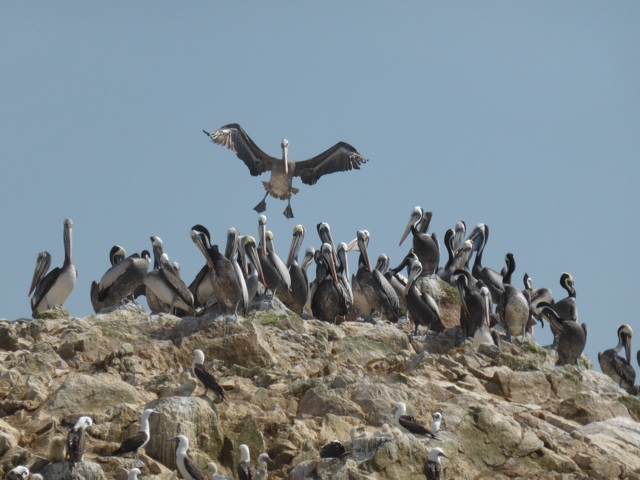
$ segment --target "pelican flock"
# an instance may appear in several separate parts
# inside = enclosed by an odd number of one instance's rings
[[[557,366],[570,365],[578,366],[587,341],[587,325],[579,324],[574,276],[564,271],[560,276],[560,285],[567,291],[567,297],[555,300],[549,288],[535,288],[527,272],[522,290],[511,281],[517,266],[514,253],[505,254],[505,268],[488,268],[481,261],[489,239],[489,226],[481,222],[468,233],[465,221],[459,221],[443,235],[446,257],[442,255],[437,234],[428,232],[434,212],[415,206],[399,239],[401,247],[411,232],[412,239],[397,267],[389,269],[391,258],[381,251],[373,269],[369,252],[370,232],[354,228],[354,240],[335,243],[328,222],[317,223],[318,238],[310,240],[304,225],[295,225],[288,254],[281,258],[276,251],[273,232],[267,229],[267,216],[259,215],[256,238],[228,225],[224,249],[213,243],[210,231],[199,223],[186,232],[202,255],[205,263],[187,287],[178,263],[170,261],[160,236],[151,236],[152,254],[145,250],[127,257],[124,247],[115,244],[109,254],[109,265],[99,281],[91,284],[90,303],[97,314],[135,303],[143,295],[152,314],[184,317],[235,316],[236,320],[265,305],[288,310],[304,319],[314,319],[338,325],[347,322],[389,323],[424,345],[444,329],[453,330],[458,347],[474,352],[499,347],[501,338],[508,342],[534,342],[533,323],[546,321],[554,333],[554,343],[547,348],[557,353]],[[229,124],[207,134],[213,142],[233,150],[255,176],[270,170],[272,179],[264,184],[267,193],[254,210],[264,212],[266,195],[289,201],[284,216],[293,218],[289,198],[299,190],[291,185],[294,176],[299,176],[304,184],[313,185],[325,174],[356,169],[367,160],[348,144],[341,142],[309,160],[294,162],[288,159],[288,141],[282,140],[282,158],[271,157],[261,151],[238,124]],[[34,318],[62,306],[74,289],[78,274],[72,258],[72,221],[68,218],[63,221],[63,265],[50,271],[51,255],[45,251],[38,253],[29,291],[31,312]],[[631,364],[632,327],[623,323],[617,330],[618,345],[597,355],[602,371],[628,392],[636,395],[635,371]],[[210,402],[207,392],[212,389],[219,401],[217,408],[231,408],[234,392],[227,394],[205,362],[204,352],[196,348],[191,366],[195,379],[189,376],[190,396],[198,380],[204,388],[203,398]],[[405,402],[395,403],[396,431],[437,441],[443,414],[436,412],[430,427],[408,414]],[[71,468],[83,460],[91,417],[82,416],[67,435],[67,458]],[[150,417],[159,413],[147,407],[142,414],[140,432],[127,439],[111,455],[133,454],[136,460],[151,437]],[[206,463],[199,465],[187,454],[189,439],[181,433],[169,440],[176,442],[176,463],[183,478],[205,478]],[[258,457],[257,469],[251,462],[248,445],[242,444],[236,471],[239,478],[267,478],[269,457],[265,452]],[[443,323],[439,291],[449,288],[460,306],[456,326]],[[441,456],[447,458],[441,448],[432,448],[425,466],[426,478],[442,478]],[[336,439],[319,448],[321,458],[343,458],[354,453]],[[357,270],[350,277],[347,253],[358,254]],[[222,478],[215,462],[209,462],[210,478]],[[211,230],[216,237],[226,226],[213,226]],[[137,478],[141,471],[133,467],[130,478]],[[301,257],[304,241],[310,244]],[[421,326],[425,336],[417,336]],[[275,232],[283,237],[289,232]]]

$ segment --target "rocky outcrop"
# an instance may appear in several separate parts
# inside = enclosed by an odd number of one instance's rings
[[[579,367],[555,367],[555,353],[530,342],[518,346],[503,341],[499,348],[482,346],[477,353],[458,343],[460,332],[452,319],[459,307],[453,300],[442,322],[449,328],[435,336],[411,339],[412,324],[346,322],[338,326],[299,317],[276,303],[249,313],[246,318],[233,316],[178,318],[168,315],[149,315],[133,308],[82,318],[49,318],[30,321],[0,322],[0,473],[24,463],[50,480],[70,478],[67,465],[50,446],[59,444],[80,415],[90,415],[94,422],[88,431],[87,454],[75,472],[86,478],[124,478],[134,465],[142,470],[144,479],[175,479],[175,444],[166,441],[179,433],[190,438],[190,455],[203,469],[213,459],[223,474],[234,475],[241,443],[249,445],[254,462],[262,451],[272,458],[270,478],[311,479],[424,479],[423,467],[431,448],[440,446],[450,458],[443,460],[445,478],[640,479],[640,400],[623,392],[607,377],[593,370],[584,356]],[[402,434],[395,422],[395,402],[406,402],[409,413],[428,425],[435,411],[444,414],[437,440]],[[138,432],[141,412],[147,407],[162,413],[149,421],[152,437],[137,461],[130,456],[110,457],[122,440]],[[186,373],[196,348],[204,350],[206,362],[227,394],[225,404]],[[338,438],[351,452],[342,459],[320,459],[319,451],[323,444]]]

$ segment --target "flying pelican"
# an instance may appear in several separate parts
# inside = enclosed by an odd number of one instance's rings
[[[109,301],[111,300],[107,299],[104,301],[100,301],[98,297],[99,289],[99,283],[92,281],[90,289],[90,296],[91,302],[95,312],[97,313],[104,308],[110,306]],[[123,247],[116,245],[110,250],[109,256],[109,260],[112,267],[114,266],[125,258],[126,253]]]
[[[619,327],[617,332],[618,338],[618,343],[616,347],[598,353],[598,359],[601,371],[610,377],[623,388],[629,392],[633,390],[636,373],[630,363],[631,349],[631,341],[633,333],[629,325],[624,324]],[[624,348],[625,350],[625,357],[620,357],[619,352]]]
[[[545,305],[540,310],[540,314],[550,322],[558,332],[558,341],[557,348],[558,358],[556,365],[560,366],[565,365],[577,365],[578,359],[584,350],[587,338],[587,328],[586,324],[578,325],[577,322],[570,320],[561,320],[555,311],[549,306]]]
[[[419,423],[415,417],[406,415],[406,404],[402,402],[397,402],[396,405],[397,408],[396,413],[396,419],[402,431],[418,435],[427,435],[433,438],[437,438],[435,434],[427,427]]]
[[[115,263],[102,277],[98,285],[98,300],[106,307],[114,306],[134,293],[137,287],[144,284],[144,278],[150,265],[150,256],[148,251],[144,250],[140,255],[136,253]],[[119,247],[119,251],[112,250],[112,254],[117,257],[123,258],[126,254],[124,248]]]
[[[149,418],[152,416],[161,414],[153,409],[145,409],[142,414],[141,419],[141,428],[135,435],[123,441],[118,449],[111,454],[111,456],[119,456],[133,452],[136,461],[140,461],[138,456],[139,450],[147,444],[150,438]]]
[[[75,464],[78,462],[82,462],[86,447],[86,429],[90,427],[93,423],[91,417],[87,416],[81,416],[74,426],[69,432],[67,436],[67,458],[70,465],[70,471],[73,472]]]
[[[186,454],[189,447],[189,439],[184,435],[181,434],[168,440],[170,442],[174,442],[177,444],[176,453],[176,464],[180,473],[185,480],[207,480],[204,474],[193,460]]]
[[[241,444],[239,447],[241,454],[241,458],[240,462],[237,467],[238,479],[241,480],[255,480],[255,470],[251,463],[250,458],[250,452],[249,447],[245,444]]]
[[[304,307],[307,301],[309,293],[309,283],[306,271],[298,262],[298,256],[305,234],[305,228],[301,225],[297,225],[293,231],[293,237],[286,265],[287,265],[291,281],[291,294],[292,302],[285,305],[291,310],[300,315],[303,314]]]
[[[193,352],[195,357],[192,365],[194,370],[194,374],[198,378],[205,388],[204,396],[210,388],[222,401],[226,401],[224,390],[218,383],[212,371],[206,368],[204,365],[205,356],[202,350],[197,349]]]
[[[447,457],[442,449],[437,447],[430,450],[428,461],[424,464],[424,473],[427,480],[440,480],[444,479],[441,462],[441,457],[450,458]]]
[[[292,180],[294,176],[300,176],[303,183],[309,185],[314,185],[322,175],[355,169],[359,169],[361,164],[367,161],[355,148],[344,142],[340,142],[322,153],[308,160],[302,161],[292,161],[288,159],[288,141],[284,138],[281,143],[282,153],[281,159],[269,156],[260,149],[245,132],[240,125],[233,123],[224,126],[212,133],[202,130],[213,142],[226,147],[235,153],[248,167],[252,176],[257,176],[267,171],[271,171],[271,177],[269,182],[263,182],[266,192],[262,201],[253,208],[259,213],[266,211],[266,198],[269,194],[275,198],[289,201],[283,213],[287,219],[293,218],[293,214],[290,204],[291,195],[298,193],[299,189],[292,186]]]
[[[64,220],[64,232],[63,236],[65,255],[63,266],[55,268],[48,273],[47,272],[51,262],[51,258],[49,253],[45,251],[38,254],[36,265],[28,295],[34,294],[31,300],[32,316],[35,317],[43,312],[52,308],[57,305],[62,306],[72,291],[75,285],[77,277],[77,271],[72,258],[72,228],[73,222],[69,217]]]
[[[428,235],[427,232],[432,216],[432,212],[426,212],[420,207],[416,206],[412,212],[408,223],[404,231],[400,241],[401,246],[408,235],[410,230],[413,234],[413,251],[418,257],[423,267],[422,275],[426,276],[436,273],[439,264],[440,256],[440,252],[438,240],[435,234]]]

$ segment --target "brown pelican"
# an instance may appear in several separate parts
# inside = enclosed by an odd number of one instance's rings
[[[420,277],[422,270],[422,264],[413,253],[412,257],[408,256],[405,261],[408,272],[408,279],[407,284],[402,294],[405,299],[409,316],[414,324],[414,336],[418,335],[418,327],[421,325],[427,327],[427,331],[432,328],[437,331],[443,331],[445,327],[441,324],[439,307],[435,301],[428,293],[420,291],[413,286],[416,279]]]
[[[629,325],[624,324],[619,327],[617,332],[618,338],[618,342],[617,347],[598,353],[598,360],[602,372],[610,377],[623,388],[629,392],[633,391],[636,373],[630,363],[632,330]],[[625,350],[625,357],[620,357],[619,352],[624,348]]]
[[[99,289],[99,283],[92,281],[90,289],[90,296],[91,302],[95,312],[97,313],[104,308],[110,306],[108,298],[106,301],[100,301],[98,297]],[[109,260],[112,267],[124,259],[126,255],[126,253],[123,247],[116,245],[110,250],[109,256]]]
[[[266,198],[269,194],[275,198],[289,201],[283,214],[288,218],[293,218],[293,214],[290,204],[291,195],[298,193],[298,188],[292,187],[292,180],[294,176],[299,176],[304,184],[314,185],[322,175],[355,169],[359,169],[361,164],[367,161],[355,148],[344,142],[340,142],[322,153],[308,160],[302,161],[292,161],[288,159],[288,141],[284,138],[281,143],[282,151],[282,159],[269,156],[258,147],[238,124],[228,124],[213,132],[203,131],[213,142],[228,148],[236,154],[248,167],[252,176],[257,176],[267,171],[271,171],[271,177],[269,182],[262,182],[266,191],[264,198],[254,209],[259,213],[266,211]]]
[[[476,255],[474,263],[472,267],[472,274],[475,279],[480,280],[486,285],[490,292],[493,303],[498,304],[504,290],[502,275],[499,273],[487,267],[482,267],[482,255],[489,237],[489,227],[484,224],[478,224],[473,230],[468,239],[473,242]]]
[[[571,274],[565,272],[561,276],[560,281],[560,285],[567,291],[568,295],[567,297],[553,303],[553,307],[559,317],[565,320],[572,320],[576,322],[578,321],[578,314],[576,302],[576,292],[574,286],[574,280]]]
[[[194,461],[186,454],[189,447],[189,439],[184,435],[181,434],[168,440],[170,442],[174,442],[177,444],[176,453],[176,465],[183,479],[188,480],[206,480],[205,474],[200,469]]]
[[[430,450],[428,461],[424,464],[424,473],[427,480],[440,480],[444,479],[441,462],[441,457],[448,458],[442,449],[437,447]]]
[[[38,254],[36,265],[29,292],[29,296],[34,292],[31,300],[32,316],[35,317],[45,311],[57,306],[62,306],[72,291],[75,285],[77,277],[77,271],[72,259],[72,229],[73,221],[68,218],[64,220],[64,232],[63,237],[64,241],[65,259],[62,267],[57,267],[47,273],[51,260],[51,258],[48,252],[42,252]]]
[[[484,317],[482,323],[475,331],[472,343],[472,349],[477,350],[482,344],[495,345],[499,345],[499,337],[495,331],[493,332],[490,331],[490,321],[491,303],[490,292],[486,286],[482,286],[480,289],[480,295],[483,306]]]
[[[255,469],[251,464],[249,447],[245,444],[241,444],[239,447],[241,454],[241,458],[240,462],[237,467],[238,479],[241,480],[255,480]]]
[[[113,306],[119,303],[134,293],[139,286],[144,284],[144,278],[150,265],[150,256],[148,251],[144,250],[139,256],[137,253],[117,262],[109,269],[105,273],[98,284],[97,294],[99,302],[105,307]],[[121,250],[115,251],[111,249],[114,256],[124,257],[126,251],[121,247],[117,247]]]
[[[246,277],[245,281],[247,285],[249,304],[258,296],[264,295],[265,281],[259,260],[257,248],[255,239],[250,235],[240,236],[239,243],[240,252],[243,257],[243,263]]]
[[[272,236],[266,229],[266,216],[260,214],[259,221],[259,258],[265,281],[266,288],[272,292],[276,292],[276,294],[283,302],[291,300],[290,285],[291,287],[291,280],[289,272],[283,262],[277,255],[273,249]]]
[[[70,465],[70,471],[73,472],[75,464],[78,462],[82,462],[86,447],[86,429],[90,427],[93,423],[91,417],[87,416],[81,416],[74,426],[69,432],[67,436],[67,458]]]
[[[218,383],[212,371],[206,368],[204,365],[205,356],[202,350],[197,349],[193,352],[195,357],[193,363],[194,374],[198,378],[205,388],[204,396],[207,392],[210,388],[222,401],[226,401],[224,390]]]
[[[167,313],[169,312],[166,307],[157,297],[150,288],[148,288],[145,284],[137,289],[134,295],[136,298],[141,295],[145,296],[148,305],[151,312],[156,314],[161,313]],[[162,254],[164,253],[163,246],[163,242],[161,238],[157,236],[150,236],[154,261],[152,270],[157,272],[160,268]]]
[[[557,348],[558,358],[556,365],[560,366],[565,365],[577,365],[578,359],[584,350],[587,338],[587,328],[586,324],[578,325],[577,322],[570,320],[561,320],[555,310],[546,305],[541,307],[540,314],[550,322],[555,328],[559,332]]]
[[[337,323],[339,317],[345,317],[348,313],[348,299],[345,291],[341,286],[338,279],[331,245],[327,243],[323,243],[320,251],[316,252],[316,284],[313,290],[313,295],[311,299],[311,309],[314,317],[327,322]]]
[[[480,292],[480,288],[476,286],[471,286],[469,280],[471,276],[469,272],[465,270],[457,270],[455,273],[457,278],[456,285],[461,299],[460,316],[460,323],[463,333],[463,341],[470,337],[474,336],[476,330],[480,328],[485,320],[485,305]]]
[[[421,207],[416,206],[413,210],[408,223],[402,236],[400,242],[401,246],[408,235],[410,230],[413,234],[413,251],[418,257],[423,267],[422,275],[424,276],[436,273],[439,264],[440,256],[440,252],[438,240],[436,234],[428,235],[427,232],[432,216],[432,212],[424,212]]]
[[[390,258],[385,252],[378,255],[375,267],[376,270],[380,271],[387,280],[397,294],[399,301],[400,311],[402,315],[405,315],[407,310],[406,303],[406,299],[403,295],[407,282],[407,278],[403,276],[400,272],[404,267],[404,263],[395,269],[390,269]],[[408,255],[414,255],[412,252]]]
[[[357,233],[357,244],[360,251],[358,269],[356,275],[358,285],[367,301],[374,311],[378,313],[383,317],[394,323],[398,321],[400,314],[400,309],[398,296],[393,288],[386,279],[382,273],[375,269],[372,270],[367,248],[370,236],[367,230],[359,230]]]
[[[464,238],[466,234],[466,225],[464,221],[460,221],[455,224],[454,230],[454,235],[452,241],[452,246],[455,254],[462,246],[464,242]]]
[[[437,438],[435,434],[427,427],[418,422],[416,418],[412,416],[406,415],[406,404],[402,402],[397,402],[396,405],[397,408],[395,416],[398,423],[402,431],[406,433],[407,432],[416,435],[427,435],[433,438]]]
[[[291,282],[291,297],[292,301],[286,305],[289,309],[300,315],[303,314],[304,307],[307,301],[309,292],[309,283],[306,271],[298,262],[298,255],[304,238],[305,230],[302,225],[297,225],[294,229],[292,242],[287,260],[287,264]]]
[[[532,279],[526,272],[524,275],[523,281],[525,288],[523,293],[529,302],[531,315],[537,319],[541,318],[540,314],[541,304],[553,304],[554,300],[551,290],[547,288],[533,288],[532,283]]]
[[[209,276],[214,294],[223,313],[234,313],[239,310],[245,315],[249,304],[248,291],[243,273],[237,261],[237,242],[233,240],[231,260],[227,258],[220,253],[217,245],[211,245],[209,231],[201,225],[195,225],[191,230],[191,239],[202,253],[213,273]]]
[[[529,320],[529,303],[526,298],[520,290],[509,283],[512,273],[515,269],[515,261],[512,253],[508,253],[505,258],[507,265],[507,274],[504,278],[508,281],[503,284],[503,292],[499,299],[497,310],[501,322],[507,333],[508,337],[522,335],[524,340]]]
[[[313,247],[308,247],[305,252],[301,267],[307,279],[309,278],[308,267],[311,263],[315,261],[316,249]],[[315,291],[316,285],[316,281],[314,280],[309,282],[309,290],[305,307],[305,311],[308,315],[312,313],[311,306],[311,300]]]
[[[195,314],[194,303],[193,296],[181,279],[177,268],[170,262],[167,254],[164,252],[160,258],[160,268],[149,272],[145,275],[144,280],[145,285],[151,290],[163,306],[162,311],[175,312],[178,308],[191,315]]]
[[[135,461],[139,461],[138,451],[148,443],[150,436],[149,420],[151,416],[156,415],[160,413],[152,409],[145,409],[142,414],[141,419],[141,428],[135,435],[123,441],[118,449],[111,454],[111,456],[120,456],[129,453],[134,453]]]

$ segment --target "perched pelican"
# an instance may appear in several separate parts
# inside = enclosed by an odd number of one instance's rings
[[[194,352],[194,356],[193,367],[195,376],[198,378],[205,388],[204,396],[207,392],[210,388],[222,401],[226,401],[224,390],[218,383],[212,371],[208,369],[204,366],[204,354],[202,350],[196,349]]]
[[[259,251],[258,249],[260,263],[264,276],[266,288],[272,292],[276,292],[276,294],[284,303],[292,300],[290,291],[291,279],[288,269],[273,249],[272,234],[266,230],[266,216],[260,214],[259,219]]]
[[[49,252],[40,252],[38,255],[35,269],[28,295],[30,296],[34,292],[31,300],[32,316],[35,317],[45,311],[57,306],[62,306],[72,291],[75,285],[77,277],[77,271],[72,258],[72,229],[73,221],[68,218],[64,220],[64,232],[63,237],[64,241],[65,259],[62,267],[56,267],[48,273],[47,272],[51,262],[51,258]]]
[[[302,263],[302,268],[306,277],[309,278],[308,267],[311,263],[315,261],[316,251],[315,247],[309,247],[305,250],[305,254]],[[311,301],[315,292],[317,284],[316,280],[312,280],[314,281],[309,281],[309,289],[306,303],[304,309],[307,314],[312,314]]]
[[[375,268],[376,270],[380,271],[392,287],[398,296],[400,311],[402,315],[406,314],[407,307],[406,306],[406,299],[403,295],[408,279],[399,273],[402,269],[404,265],[404,260],[401,265],[395,269],[390,269],[390,257],[385,253],[379,253]],[[414,254],[410,252],[407,256]]]
[[[111,454],[111,456],[119,456],[133,452],[136,461],[140,461],[138,456],[139,450],[147,444],[150,438],[150,433],[149,420],[151,416],[161,414],[153,409],[145,409],[142,414],[141,419],[141,428],[135,435],[123,441],[118,449]]]
[[[243,258],[243,262],[246,277],[245,280],[247,287],[248,293],[249,305],[258,296],[264,295],[265,287],[265,281],[259,259],[255,238],[248,235],[239,237],[239,247]]]
[[[463,220],[456,223],[454,230],[454,235],[452,241],[452,247],[455,254],[462,246],[464,242],[464,238],[466,234],[466,224]]]
[[[586,324],[578,325],[577,322],[570,320],[561,320],[555,311],[549,306],[543,306],[539,313],[550,322],[555,328],[559,332],[557,348],[558,358],[556,365],[560,366],[565,365],[577,365],[577,362],[585,347],[587,338],[587,328]]]
[[[176,453],[176,464],[180,473],[185,480],[207,480],[204,474],[193,460],[186,454],[189,447],[189,439],[184,435],[181,434],[168,440],[170,442],[174,442],[177,444]]]
[[[484,224],[478,224],[473,230],[468,239],[473,242],[474,248],[476,251],[476,255],[474,263],[472,267],[472,274],[475,279],[480,280],[487,286],[491,294],[492,302],[497,305],[500,301],[500,298],[504,290],[502,275],[499,273],[487,267],[482,267],[482,258],[483,252],[489,237],[489,227]]]
[[[565,272],[561,276],[560,281],[560,285],[567,291],[568,295],[567,297],[553,303],[552,306],[558,316],[562,321],[567,320],[578,322],[578,314],[576,300],[576,292],[574,286],[574,280],[571,274]],[[554,329],[554,338],[553,347],[557,346],[558,339],[557,337],[557,333]]]
[[[386,279],[382,273],[375,269],[372,270],[367,247],[370,238],[368,230],[359,230],[357,233],[357,243],[360,253],[358,265],[358,269],[356,273],[357,283],[368,303],[374,311],[378,313],[383,317],[395,324],[399,319],[400,313],[400,308],[398,296],[393,288]]]
[[[482,286],[480,290],[480,295],[483,306],[484,317],[482,323],[475,331],[472,343],[472,348],[476,350],[483,344],[494,345],[498,345],[499,340],[496,339],[490,330],[490,320],[491,302],[490,293],[487,287]]]
[[[95,312],[97,313],[101,310],[111,305],[109,299],[106,299],[106,301],[100,301],[98,297],[99,289],[99,283],[92,281],[90,289],[90,296],[91,302]],[[123,260],[124,260],[126,253],[123,247],[116,245],[110,250],[109,256],[109,260],[112,267]]]
[[[256,470],[256,480],[267,480],[268,476],[268,463],[270,459],[267,453],[262,453],[257,457],[258,467]]]
[[[441,462],[441,457],[450,458],[447,457],[442,449],[438,447],[431,449],[428,460],[424,466],[424,472],[427,480],[440,480],[444,479]]]
[[[286,305],[291,310],[300,315],[302,315],[305,304],[306,304],[309,292],[309,283],[306,270],[298,263],[298,256],[305,233],[305,228],[301,225],[297,225],[294,229],[292,242],[287,260],[287,265],[291,281],[291,294],[292,302]]]
[[[632,330],[629,325],[624,324],[619,327],[617,332],[618,338],[618,342],[617,347],[598,353],[598,359],[601,371],[610,377],[623,388],[629,392],[633,390],[634,386],[636,373],[630,363]],[[620,357],[619,352],[624,348],[625,350],[625,357]]]
[[[237,467],[238,480],[255,480],[255,470],[251,463],[250,458],[250,454],[249,447],[245,444],[241,444],[239,447],[241,454],[241,458],[240,462]]]
[[[138,480],[138,476],[141,475],[141,470],[137,468],[132,468],[129,473],[128,478],[128,480]]]
[[[213,142],[228,148],[236,154],[248,167],[252,176],[257,176],[267,171],[271,171],[271,177],[269,182],[262,182],[266,191],[264,199],[253,209],[259,213],[266,211],[266,198],[269,194],[275,198],[289,201],[283,215],[288,218],[293,218],[293,214],[290,204],[291,195],[298,193],[298,188],[292,187],[292,180],[294,176],[299,176],[304,184],[314,185],[322,175],[355,169],[359,169],[361,164],[367,161],[355,148],[344,142],[340,142],[322,153],[308,160],[302,161],[292,161],[288,159],[288,141],[284,138],[281,143],[282,151],[282,159],[269,156],[258,147],[238,124],[228,124],[213,132],[203,131]]]
[[[440,313],[438,305],[435,301],[428,293],[420,291],[413,286],[416,279],[420,277],[422,270],[422,264],[415,255],[407,264],[408,276],[408,281],[402,295],[406,299],[407,309],[410,317],[414,324],[414,336],[418,335],[418,327],[421,325],[427,327],[427,331],[433,328],[435,331],[441,331],[445,329],[440,320]]]
[[[170,262],[167,254],[163,253],[160,258],[160,268],[157,270],[152,270],[147,273],[144,278],[144,283],[153,293],[163,306],[162,311],[174,311],[178,309],[184,310],[188,314],[195,314],[193,295],[181,279],[177,268]]]
[[[213,292],[223,313],[233,313],[239,310],[245,315],[249,304],[248,291],[244,275],[237,261],[237,241],[233,241],[231,260],[221,254],[217,245],[211,245],[209,231],[201,225],[195,225],[191,230],[191,239],[202,253],[213,273],[209,276],[212,286]]]
[[[139,286],[144,284],[144,278],[150,265],[150,257],[149,252],[145,250],[139,255],[137,253],[125,258],[126,254],[124,248],[116,246],[112,248],[111,255],[124,259],[116,261],[111,268],[107,270],[98,284],[97,300],[103,304],[103,308],[113,306],[117,304],[134,293]],[[113,251],[116,247],[120,250]]]
[[[514,336],[523,335],[523,341],[528,326],[529,318],[529,304],[526,298],[520,290],[509,283],[507,283],[503,283],[503,292],[500,297],[497,309],[501,322],[509,337]],[[508,253],[505,258],[507,265],[507,274],[505,277],[509,282],[513,271],[515,270],[515,261],[512,253]]]
[[[440,256],[440,252],[438,240],[436,234],[428,235],[427,232],[432,216],[432,212],[424,212],[421,207],[416,206],[413,210],[408,223],[402,236],[400,242],[401,246],[408,235],[410,230],[413,234],[413,251],[418,257],[423,267],[422,275],[430,275],[436,273],[439,264]]]
[[[540,320],[540,304],[553,304],[554,300],[551,290],[547,288],[533,288],[532,284],[532,280],[528,273],[524,273],[523,281],[525,288],[523,292],[530,304],[530,312],[533,317]]]
[[[311,309],[314,317],[327,322],[337,323],[338,317],[345,317],[348,313],[348,300],[346,292],[341,286],[337,277],[336,266],[334,263],[334,255],[330,244],[324,243],[321,248],[321,250],[316,252],[316,278],[311,300]]]
[[[73,472],[75,464],[79,462],[82,462],[86,447],[86,429],[90,427],[93,423],[91,417],[87,416],[81,416],[74,426],[69,432],[67,436],[67,458],[70,467],[70,471]]]
[[[463,333],[463,341],[470,337],[473,337],[477,329],[481,327],[485,320],[485,305],[480,292],[480,288],[470,285],[470,280],[471,274],[466,270],[456,270],[456,285],[461,299],[460,314],[460,323]]]
[[[329,442],[321,447],[319,452],[321,458],[341,458],[351,453],[351,450],[346,447],[343,443],[338,440],[334,440]]]
[[[144,285],[138,289],[135,296],[144,295],[147,301],[150,311],[155,314],[164,313],[170,313],[166,306],[160,301],[150,288]],[[159,271],[161,264],[161,258],[164,252],[163,247],[163,242],[161,238],[157,236],[150,236],[154,261],[152,271]]]
[[[406,404],[402,402],[397,402],[396,405],[397,408],[395,416],[400,427],[403,432],[419,435],[427,435],[433,438],[437,438],[435,434],[427,427],[419,423],[415,417],[406,415]]]

